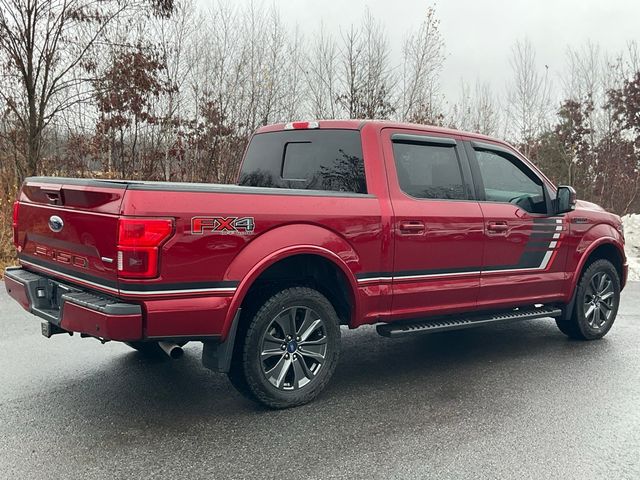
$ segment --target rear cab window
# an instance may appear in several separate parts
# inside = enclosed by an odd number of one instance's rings
[[[467,199],[461,166],[455,146],[455,140],[444,137],[436,138],[419,135],[394,134],[392,138],[392,147],[399,187],[406,194],[417,199],[460,200]]]
[[[260,133],[253,136],[244,159],[239,178],[239,184],[244,186],[333,191],[366,194],[367,190],[360,132],[355,130],[319,129],[317,130],[297,130]]]

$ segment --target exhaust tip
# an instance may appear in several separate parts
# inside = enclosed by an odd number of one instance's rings
[[[184,354],[183,348],[179,346],[175,346],[177,347],[172,348],[170,354],[169,353],[170,358],[174,359],[178,359],[182,357]]]
[[[157,343],[165,353],[172,359],[177,359],[181,358],[184,354],[184,350],[181,346],[174,343],[168,342],[161,342],[163,341]]]

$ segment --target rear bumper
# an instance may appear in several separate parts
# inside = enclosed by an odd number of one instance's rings
[[[89,292],[44,276],[17,267],[5,269],[5,286],[8,293],[14,299],[27,311],[68,332],[76,332],[109,340],[127,341],[138,340],[142,338],[143,315],[141,306],[93,292]]]

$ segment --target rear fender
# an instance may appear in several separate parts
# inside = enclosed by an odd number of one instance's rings
[[[360,309],[357,292],[357,282],[353,272],[361,270],[360,257],[346,240],[330,230],[318,226],[305,224],[296,224],[276,228],[265,233],[248,244],[236,257],[229,266],[224,276],[225,280],[241,280],[228,310],[222,332],[222,339],[226,338],[238,311],[250,287],[261,274],[272,265],[279,261],[291,256],[301,254],[313,254],[326,258],[338,267],[344,274],[350,286],[350,294],[353,304],[352,318],[358,318]]]

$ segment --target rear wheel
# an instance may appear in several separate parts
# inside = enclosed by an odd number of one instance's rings
[[[582,340],[592,340],[604,337],[612,327],[618,311],[620,296],[620,280],[617,271],[611,262],[603,258],[592,263],[584,272],[577,286],[575,304],[571,319],[566,321],[556,320],[559,329],[569,337]]]
[[[322,391],[330,379],[338,362],[340,342],[339,320],[331,303],[316,290],[304,287],[295,287],[280,291],[264,302],[245,328],[243,337],[239,341],[229,375],[232,384],[243,394],[252,400],[273,408],[288,408],[309,402]]]

